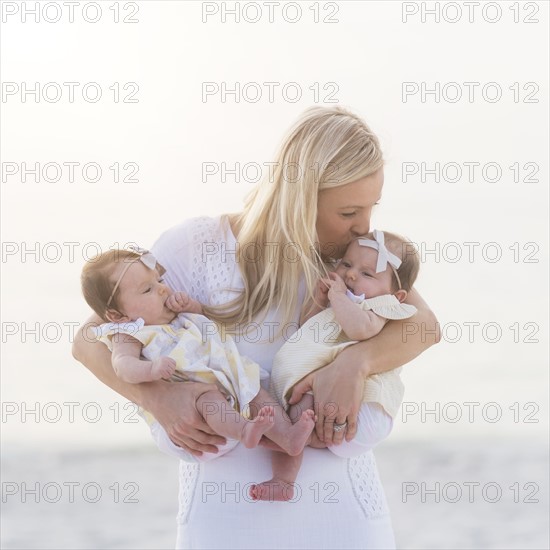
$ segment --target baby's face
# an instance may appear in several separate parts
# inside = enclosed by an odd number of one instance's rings
[[[134,321],[138,318],[142,317],[146,325],[165,324],[173,320],[176,314],[166,307],[165,303],[168,297],[173,292],[164,283],[157,270],[151,270],[140,261],[134,261],[124,275],[120,283],[118,303],[121,311],[130,320]],[[127,264],[120,261],[111,277],[115,282]]]
[[[348,288],[353,294],[358,295],[365,294],[365,298],[371,298],[387,294],[392,294],[392,280],[393,274],[390,266],[388,264],[384,272],[376,273],[376,265],[379,252],[369,247],[362,246],[355,240],[348,247],[343,257],[336,268],[336,273],[341,277]]]

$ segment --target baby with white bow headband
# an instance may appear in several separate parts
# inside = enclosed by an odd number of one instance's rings
[[[297,404],[288,405],[295,384],[312,372],[332,362],[345,347],[378,334],[389,320],[411,318],[417,311],[414,306],[403,303],[416,280],[419,269],[419,256],[412,243],[396,234],[374,230],[371,234],[352,240],[334,272],[329,272],[329,278],[320,280],[316,289],[315,302],[307,316],[301,320],[301,327],[282,347],[276,355],[273,363],[270,392],[278,398],[292,420],[299,417],[302,411],[313,407],[313,393],[307,392]],[[353,440],[328,447],[331,452],[342,457],[356,456],[371,449],[389,434],[403,397],[404,389],[398,369],[371,376],[365,380],[362,404],[359,410],[356,435]],[[275,452],[272,461],[273,478],[269,481],[254,485],[249,494],[257,500],[289,500],[293,498],[293,485],[301,465],[302,455],[291,456]],[[341,424],[334,424],[334,431],[346,430],[346,421]]]

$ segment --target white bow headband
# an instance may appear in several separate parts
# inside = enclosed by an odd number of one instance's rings
[[[389,264],[399,284],[399,289],[401,289],[401,283],[397,271],[402,263],[401,259],[389,251],[385,245],[384,232],[375,229],[373,231],[374,241],[366,238],[357,238],[359,245],[368,247],[378,251],[378,256],[376,268],[376,273],[384,272]]]
[[[126,266],[121,273],[106,304],[107,308],[109,306],[120,284],[122,279],[131,265],[136,262],[141,261],[148,269],[154,270],[157,265],[157,261],[153,254],[147,250],[136,246],[130,246],[131,252],[132,252],[139,256],[139,257],[134,260],[128,262]]]

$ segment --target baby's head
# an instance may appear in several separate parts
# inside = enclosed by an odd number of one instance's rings
[[[367,235],[355,239],[349,244],[343,257],[336,268],[336,272],[344,281],[349,290],[356,295],[365,294],[366,299],[388,294],[394,294],[400,302],[404,301],[408,293],[411,289],[418,275],[420,263],[418,254],[412,243],[399,235],[375,230]],[[393,265],[401,262],[399,266]]]
[[[85,264],[81,276],[81,284],[84,297],[89,305],[104,321],[121,322],[133,321],[141,317],[147,325],[168,323],[177,315],[165,305],[166,300],[172,292],[163,282],[161,277],[165,270],[148,251],[111,250],[93,258]]]

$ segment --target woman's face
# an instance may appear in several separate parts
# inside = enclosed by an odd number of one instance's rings
[[[373,207],[380,200],[384,178],[382,168],[369,176],[348,184],[320,191],[318,196],[317,234],[322,258],[342,258],[349,243],[356,237],[367,234],[370,229],[370,220]]]

